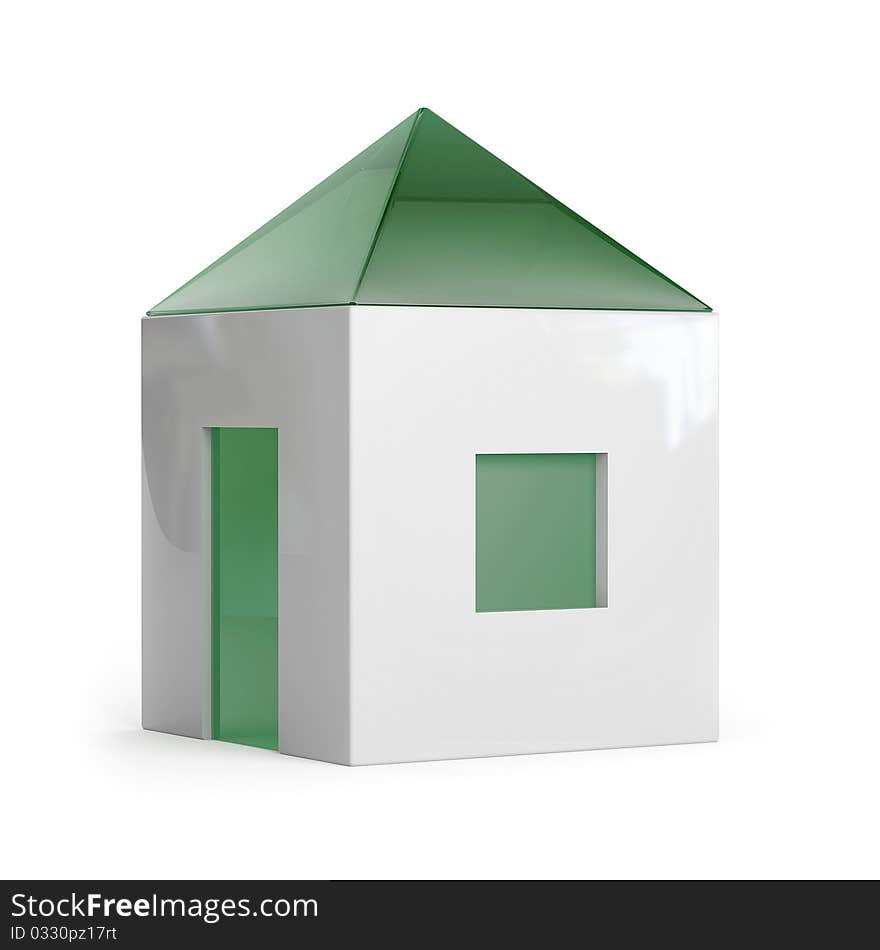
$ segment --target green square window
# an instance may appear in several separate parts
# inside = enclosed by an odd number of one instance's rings
[[[604,551],[596,553],[604,534],[604,476],[606,456],[593,453],[566,453],[562,454],[481,454],[476,456],[476,608],[477,612],[586,608],[604,606]]]

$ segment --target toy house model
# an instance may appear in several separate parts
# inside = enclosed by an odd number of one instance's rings
[[[143,323],[143,725],[148,729],[252,745],[337,763],[356,764],[706,741],[717,737],[717,403],[716,318],[711,309],[425,108],[421,109],[149,312]]]

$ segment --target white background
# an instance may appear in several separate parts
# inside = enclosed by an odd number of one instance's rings
[[[100,2],[18,4],[4,15],[0,61],[4,93],[2,203],[2,571],[3,837],[0,871],[6,877],[802,877],[877,876],[878,798],[880,323],[878,272],[877,30],[871,2],[498,2],[242,3]],[[149,307],[420,105],[429,106],[720,311],[722,330],[722,739],[718,744],[350,769],[139,731],[139,316]]]

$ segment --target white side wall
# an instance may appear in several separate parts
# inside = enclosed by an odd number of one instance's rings
[[[146,728],[204,738],[210,735],[210,456],[205,428],[217,426],[277,426],[279,443],[279,745],[281,752],[342,762],[349,761],[348,519],[348,308],[148,318],[143,321],[143,440],[144,450],[143,560],[143,723]]]
[[[351,761],[358,763],[704,741],[717,738],[717,319],[716,315],[444,308],[358,307],[351,311]],[[474,612],[474,456],[478,453],[595,452],[608,452],[608,608],[504,613]]]

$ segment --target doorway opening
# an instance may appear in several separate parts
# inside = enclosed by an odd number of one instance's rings
[[[211,433],[211,560],[212,620],[211,653],[212,735],[213,739],[278,750],[278,433],[276,428],[212,428]]]

